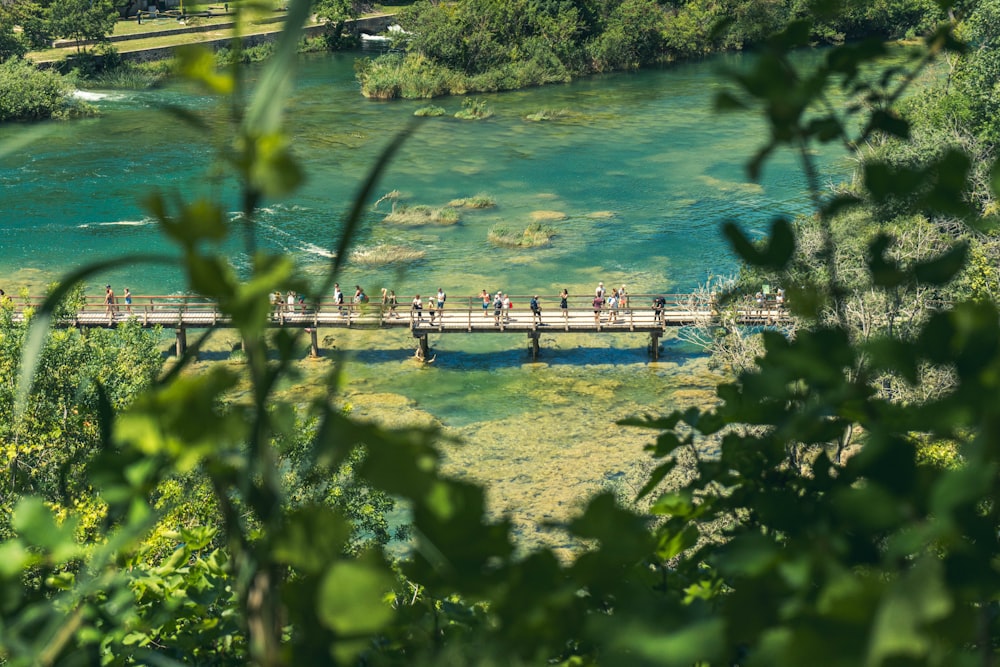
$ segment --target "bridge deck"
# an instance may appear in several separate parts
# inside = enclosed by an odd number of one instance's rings
[[[450,300],[431,320],[431,312],[426,306],[419,312],[401,304],[394,309],[376,303],[339,305],[329,301],[292,306],[282,305],[274,307],[268,322],[269,327],[411,329],[416,336],[434,333],[488,333],[521,332],[537,330],[588,333],[629,331],[650,332],[668,328],[711,324],[717,315],[710,302],[692,295],[662,295],[668,300],[660,316],[650,304],[654,294],[631,297],[631,306],[614,310],[602,309],[597,318],[589,297],[572,299],[566,310],[558,308],[558,297],[540,298],[541,312],[540,322],[536,321],[528,307],[530,297],[514,296],[516,306],[496,320],[492,306],[484,311],[477,296]],[[57,320],[56,326],[111,327],[134,317],[143,327],[186,328],[232,327],[232,322],[211,300],[195,297],[157,296],[134,296],[131,306],[126,306],[119,297],[111,310],[103,302],[103,297],[89,296],[75,313]],[[786,310],[771,300],[761,306],[747,302],[736,305],[736,322],[749,326],[779,323],[788,319]],[[27,307],[37,308],[42,298],[31,297],[25,302],[14,301],[14,320],[21,321]]]

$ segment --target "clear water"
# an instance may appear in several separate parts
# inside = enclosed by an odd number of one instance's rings
[[[484,289],[521,294],[591,293],[597,282],[627,285],[631,293],[693,290],[710,275],[735,273],[735,261],[719,232],[720,223],[733,218],[751,233],[762,233],[775,215],[808,212],[804,182],[793,154],[780,154],[770,162],[760,183],[748,183],[743,165],[763,141],[764,127],[748,115],[713,115],[711,97],[723,84],[718,67],[742,65],[740,55],[633,73],[599,76],[565,85],[483,96],[496,115],[486,121],[460,121],[450,116],[461,108],[462,98],[435,99],[449,115],[422,121],[383,176],[377,194],[400,190],[406,203],[442,206],[453,199],[486,192],[498,202],[494,209],[464,212],[458,225],[407,227],[382,222],[389,204],[367,213],[357,247],[385,242],[425,250],[425,258],[403,267],[373,268],[348,264],[339,282],[362,285],[374,296],[383,287],[394,288],[402,301],[444,287],[453,302]],[[436,422],[467,444],[447,448],[449,469],[488,483],[494,509],[512,512],[527,542],[539,537],[539,523],[563,516],[583,498],[605,485],[629,494],[647,465],[641,449],[652,437],[615,426],[613,420],[633,414],[661,414],[686,403],[710,400],[714,378],[695,349],[669,339],[660,362],[650,362],[643,336],[542,336],[542,363],[531,364],[524,339],[515,335],[431,337],[437,360],[425,367],[412,360],[413,340],[404,333],[374,334],[333,334],[327,345],[349,354],[345,389],[357,413],[393,425]],[[172,103],[206,114],[219,136],[224,128],[214,100],[185,86],[133,93],[111,92],[93,102],[103,111],[101,118],[44,126],[42,138],[0,159],[0,274],[8,293],[22,285],[35,287],[78,265],[124,253],[170,249],[142,208],[141,198],[154,186],[173,198],[217,190],[237,210],[233,181],[211,179],[214,136],[198,134],[161,109]],[[295,151],[309,175],[304,188],[285,200],[266,202],[260,220],[260,244],[295,255],[305,276],[318,276],[328,265],[342,219],[376,155],[425,102],[374,102],[363,99],[353,78],[354,53],[303,57],[289,116]],[[562,213],[552,246],[530,250],[493,249],[485,238],[496,223],[522,229],[541,211]],[[139,294],[172,293],[186,289],[178,273],[162,268],[121,269],[98,279]],[[819,156],[827,180],[843,180],[849,167],[843,154]],[[542,110],[568,111],[561,119],[532,123],[524,117]],[[22,126],[0,127],[0,146],[32,130]],[[226,247],[237,267],[247,266],[241,245],[235,240]],[[307,364],[309,374],[323,369],[330,359]]]

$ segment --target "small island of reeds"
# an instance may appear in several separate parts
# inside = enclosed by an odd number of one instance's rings
[[[395,208],[384,218],[384,222],[405,225],[426,225],[430,224],[449,225],[458,223],[460,219],[458,210],[449,206],[441,207],[433,207],[425,205],[401,205]]]
[[[416,109],[413,115],[419,117],[438,117],[442,116],[446,113],[444,108],[436,105],[429,105]]]
[[[381,243],[373,246],[355,249],[350,256],[350,261],[355,264],[367,266],[383,266],[395,263],[407,263],[423,259],[426,255],[425,251],[405,246]]]
[[[496,206],[495,198],[487,194],[479,193],[471,197],[454,199],[448,203],[449,207],[459,208],[480,209],[491,208]]]
[[[512,229],[503,224],[497,224],[489,230],[487,238],[490,243],[499,247],[516,248],[532,248],[545,246],[550,243],[556,232],[553,227],[535,222],[530,224],[523,230]]]

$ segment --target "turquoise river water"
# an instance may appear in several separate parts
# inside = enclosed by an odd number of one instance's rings
[[[792,154],[776,155],[757,184],[747,181],[743,164],[763,140],[763,125],[748,115],[712,114],[711,96],[724,84],[719,66],[741,66],[739,55],[635,73],[599,76],[567,84],[483,97],[496,114],[486,121],[460,121],[450,116],[461,107],[461,97],[435,100],[449,115],[425,120],[406,142],[380,182],[378,195],[397,190],[403,203],[441,206],[454,199],[485,192],[497,201],[493,209],[463,211],[459,224],[404,226],[382,222],[390,204],[368,212],[356,248],[387,243],[425,252],[424,257],[404,265],[370,266],[349,261],[339,281],[350,289],[361,283],[373,297],[383,287],[395,288],[402,302],[444,286],[451,302],[484,289],[520,294],[591,293],[599,280],[637,292],[690,292],[712,276],[734,274],[737,265],[719,232],[722,221],[733,218],[752,234],[764,231],[773,216],[809,211],[803,179]],[[521,335],[432,336],[436,362],[424,366],[412,359],[414,341],[405,333],[338,333],[321,331],[329,347],[347,353],[344,392],[358,415],[392,425],[434,422],[463,445],[445,444],[447,470],[488,484],[491,508],[511,514],[524,542],[562,543],[543,524],[565,518],[584,498],[605,487],[631,495],[648,464],[642,448],[654,434],[614,426],[614,419],[637,414],[664,414],[679,406],[711,400],[714,377],[698,349],[669,338],[659,362],[650,361],[644,336],[543,336],[540,362],[532,363]],[[221,131],[215,100],[183,86],[138,92],[99,92],[93,96],[100,118],[35,127],[0,126],[0,147],[38,133],[36,139],[0,157],[0,285],[10,293],[25,285],[37,287],[78,265],[121,254],[169,248],[140,203],[152,186],[172,196],[188,197],[215,187],[237,209],[233,182],[208,178],[214,167],[212,143],[162,110],[168,103],[206,114],[213,129]],[[309,178],[303,188],[285,200],[266,202],[261,217],[260,244],[295,255],[304,277],[318,276],[328,266],[341,219],[376,155],[424,102],[373,102],[362,98],[353,77],[354,53],[303,57],[289,116],[296,152]],[[119,269],[95,281],[94,294],[105,281],[140,295],[182,292],[186,284],[169,269]],[[518,230],[541,218],[558,232],[550,246],[529,250],[499,249],[487,243],[488,230],[499,223]],[[827,180],[843,180],[849,171],[846,155],[820,157]],[[532,122],[524,118],[543,109],[567,112],[553,121]],[[329,357],[305,364],[307,378],[332,363]],[[228,250],[235,265],[245,268],[246,258],[235,241]]]

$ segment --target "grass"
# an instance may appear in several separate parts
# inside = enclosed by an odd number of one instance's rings
[[[203,32],[179,34],[158,34],[189,26],[180,26],[175,18],[144,19],[141,25],[133,19],[118,21],[111,36],[135,36],[135,38],[114,43],[114,49],[123,53],[152,49],[174,47],[234,37],[235,11],[241,0],[231,0],[229,4],[230,15],[223,14],[209,17],[200,16],[193,18],[189,25],[208,26],[218,26],[217,30]],[[243,36],[278,32],[283,28],[283,12],[257,12],[244,24],[240,32]],[[49,62],[61,60],[78,52],[75,43],[57,48],[30,52],[26,57],[35,62]],[[206,12],[224,12],[224,2],[200,3],[184,3],[187,14]],[[361,17],[395,12],[408,5],[412,4],[412,0],[375,4],[373,12],[367,13]],[[274,2],[275,9],[285,5],[281,2]],[[317,24],[308,20],[307,26]]]
[[[425,251],[404,246],[381,243],[370,247],[355,249],[349,257],[352,263],[368,266],[383,266],[395,263],[408,263],[423,259],[426,255]]]
[[[515,231],[501,224],[496,225],[489,230],[487,240],[496,246],[510,248],[533,248],[549,245],[556,232],[554,228],[536,222],[529,225],[522,231]]]
[[[455,199],[449,202],[447,206],[457,208],[482,209],[494,207],[496,204],[495,198],[487,194],[479,193],[471,197],[465,198]]]
[[[384,218],[384,222],[406,225],[419,225],[434,224],[447,225],[456,224],[461,218],[456,208],[448,207],[433,208],[425,205],[416,205],[412,206],[402,205],[396,208]]]

